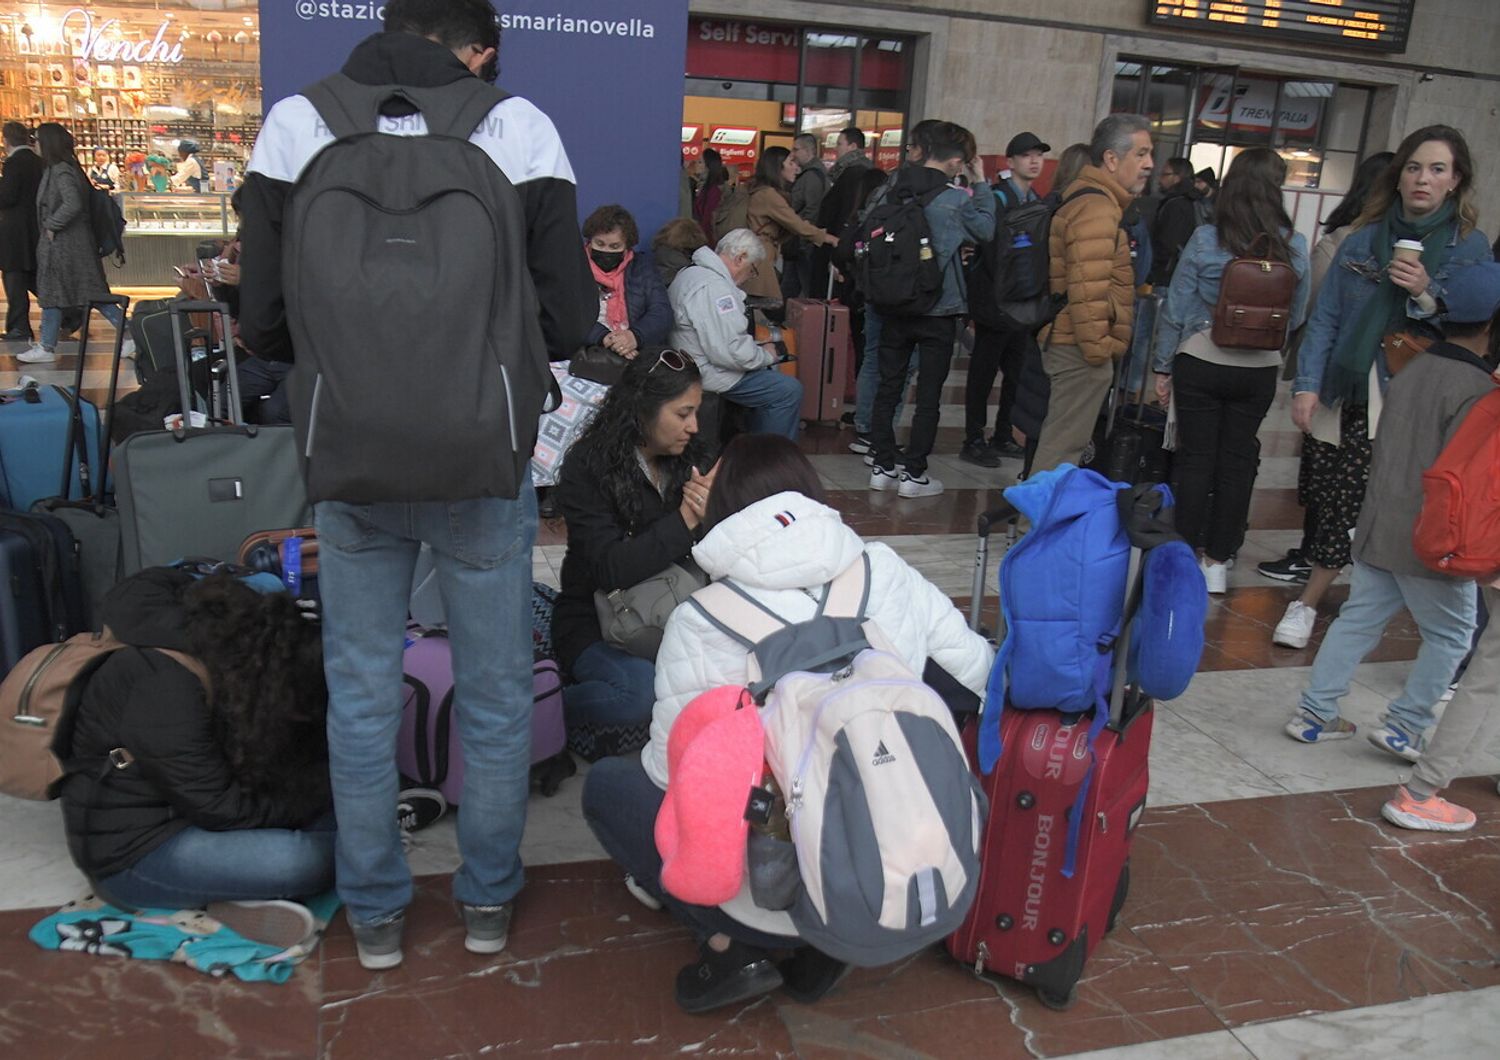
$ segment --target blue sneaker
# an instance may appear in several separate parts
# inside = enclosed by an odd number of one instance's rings
[[[1315,743],[1350,738],[1356,733],[1356,725],[1342,718],[1337,718],[1326,722],[1310,714],[1299,710],[1287,723],[1284,730],[1291,738],[1304,743]]]
[[[1380,728],[1369,733],[1368,738],[1372,745],[1410,762],[1419,761],[1425,748],[1425,738],[1421,736],[1414,737],[1402,729],[1390,723],[1386,723]]]

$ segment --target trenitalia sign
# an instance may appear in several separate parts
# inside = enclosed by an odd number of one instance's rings
[[[584,216],[602,204],[620,203],[633,213],[645,240],[676,213],[683,144],[680,138],[689,0],[499,0],[502,35],[499,87],[535,102],[557,125],[577,178],[579,209]],[[330,0],[260,0],[263,104],[268,110],[275,102],[338,70],[355,44],[381,29],[383,3]]]

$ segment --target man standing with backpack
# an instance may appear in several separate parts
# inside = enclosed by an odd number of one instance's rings
[[[884,201],[873,209],[860,227],[857,271],[869,303],[884,319],[879,354],[880,379],[871,422],[872,473],[868,484],[872,490],[896,490],[902,498],[932,497],[943,492],[943,483],[927,474],[927,461],[936,439],[943,385],[949,372],[958,322],[968,309],[965,283],[958,252],[964,241],[982,244],[992,239],[995,229],[995,202],[978,157],[966,158],[964,129],[946,122],[934,134],[923,165],[900,168]],[[903,469],[898,473],[894,413],[906,381],[912,346],[918,347],[916,408]],[[966,189],[950,184],[963,171],[971,184]]]
[[[1090,162],[1070,187],[1061,190],[1064,197],[1053,218],[1049,239],[1051,290],[1067,297],[1043,344],[1042,360],[1051,384],[1051,395],[1032,470],[1039,473],[1065,463],[1077,463],[1090,440],[1100,410],[1113,380],[1113,362],[1125,355],[1131,339],[1136,283],[1129,233],[1121,226],[1125,211],[1145,187],[1153,168],[1150,122],[1140,115],[1112,114],[1097,125],[1090,146]]]
[[[472,953],[496,953],[506,945],[514,897],[524,882],[519,852],[528,799],[531,713],[530,562],[538,515],[527,467],[551,381],[547,358],[579,347],[597,312],[597,292],[584,257],[572,170],[553,124],[535,105],[493,88],[500,28],[489,0],[389,0],[384,30],[355,47],[341,73],[274,105],[258,139],[244,187],[241,324],[245,342],[262,356],[295,362],[287,385],[319,538],[331,777],[338,823],[336,874],[363,967],[379,970],[400,964],[404,912],[413,892],[394,813],[398,789],[395,749],[402,708],[403,640],[413,571],[421,544],[431,544],[448,618],[466,780],[458,836],[463,862],[452,883]]]
[[[1002,456],[1020,457],[1024,451],[1011,437],[1010,413],[1013,406],[1028,345],[1035,340],[1033,330],[1017,327],[1000,313],[993,288],[998,258],[1031,248],[1031,234],[1013,231],[1005,222],[1006,215],[1016,207],[1040,200],[1032,185],[1041,174],[1050,145],[1029,131],[1011,139],[1006,151],[1010,170],[992,188],[997,204],[996,236],[989,246],[975,257],[976,264],[970,275],[969,304],[975,323],[974,347],[966,384],[966,431],[960,459],[984,467],[998,467]],[[987,442],[984,435],[988,413],[988,402],[997,372],[1003,377],[993,433]],[[1045,286],[1049,278],[1040,275],[1038,284]]]

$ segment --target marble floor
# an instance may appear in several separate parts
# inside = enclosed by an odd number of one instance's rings
[[[417,834],[408,860],[421,880],[402,969],[376,975],[359,970],[347,929],[337,920],[317,953],[282,987],[212,980],[182,967],[41,952],[24,935],[38,918],[87,889],[65,853],[58,806],[0,798],[0,988],[0,1053],[48,1058],[93,1055],[105,1040],[116,1057],[387,1057],[756,1055],[810,1057],[1088,1057],[1154,1060],[1185,1058],[1454,1057],[1494,1055],[1500,1036],[1500,747],[1477,749],[1452,797],[1479,813],[1476,831],[1458,837],[1402,832],[1381,822],[1378,809],[1404,764],[1358,739],[1317,747],[1294,744],[1280,733],[1345,586],[1332,590],[1308,650],[1273,648],[1269,634],[1296,589],[1260,578],[1253,567],[1296,543],[1302,516],[1295,502],[1297,439],[1280,404],[1267,419],[1251,529],[1226,595],[1212,602],[1203,667],[1184,696],[1157,706],[1149,807],[1133,851],[1132,892],[1116,930],[1096,951],[1073,1009],[1052,1013],[1015,985],[981,981],[937,951],[882,970],[858,972],[821,1004],[806,1007],[779,996],[701,1018],[682,1015],[670,999],[673,975],[693,952],[687,933],[632,901],[583,822],[579,801],[586,767],[552,798],[532,797],[523,849],[529,875],[508,951],[492,959],[466,954],[446,890],[458,858],[452,818]],[[846,449],[850,433],[814,428],[803,441],[833,502],[867,539],[885,541],[964,608],[972,595],[974,518],[1014,479],[1018,463],[987,471],[957,461],[964,361],[952,373],[933,472],[950,486],[941,497],[912,501],[866,492],[863,463]],[[1345,714],[1364,728],[1399,688],[1419,640],[1403,614],[1356,676]],[[564,527],[544,524],[532,561],[535,580],[555,585],[567,544]],[[0,386],[13,385],[17,366],[0,350]],[[37,378],[62,382],[74,363],[67,357]],[[108,361],[91,350],[89,373],[104,373]]]

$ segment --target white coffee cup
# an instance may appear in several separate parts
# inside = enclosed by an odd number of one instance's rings
[[[1406,239],[1396,240],[1393,246],[1392,256],[1394,260],[1405,261],[1414,263],[1420,261],[1424,248],[1423,244],[1418,240]]]

